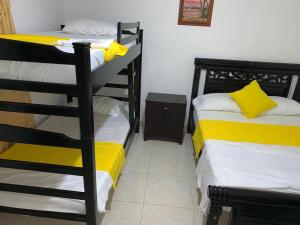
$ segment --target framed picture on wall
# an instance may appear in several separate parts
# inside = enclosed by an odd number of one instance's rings
[[[211,24],[214,0],[180,0],[179,16],[178,20],[178,24],[181,25],[205,26],[210,26]]]

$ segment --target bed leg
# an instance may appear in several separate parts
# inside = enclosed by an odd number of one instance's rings
[[[136,118],[138,118],[138,123],[137,127],[135,131],[137,133],[139,133],[140,129],[140,125],[141,117],[140,113],[141,101],[141,93],[142,75],[142,65],[143,47],[143,30],[141,29],[139,29],[139,41],[141,44],[141,53],[139,57],[135,60],[137,65],[136,66],[137,85],[137,90],[135,94],[136,100]]]
[[[219,219],[222,213],[223,201],[227,196],[227,192],[224,187],[210,186],[208,188],[208,195],[210,199],[210,203],[209,212],[206,223],[206,225],[218,225],[219,221]]]
[[[210,208],[210,210],[207,218],[206,225],[218,225],[220,216],[221,216],[222,211],[222,207],[221,206],[217,206],[211,205]]]

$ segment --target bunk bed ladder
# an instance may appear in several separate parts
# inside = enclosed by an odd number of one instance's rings
[[[80,133],[82,144],[82,159],[85,196],[86,215],[87,219],[87,225],[97,225],[97,198],[96,177],[95,154],[94,131],[93,106],[93,90],[91,77],[90,52],[90,43],[74,43],[75,56],[77,54],[78,60],[76,67],[76,75],[78,88],[79,90],[78,101],[80,112]]]

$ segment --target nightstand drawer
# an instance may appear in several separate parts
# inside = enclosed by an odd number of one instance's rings
[[[160,103],[148,102],[150,103],[146,103],[147,110],[148,108],[150,113],[151,111],[151,114],[157,114],[161,115],[166,113],[169,114],[183,116],[185,115],[186,105],[176,104]]]

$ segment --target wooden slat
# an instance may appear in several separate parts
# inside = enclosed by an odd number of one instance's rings
[[[33,171],[43,172],[54,173],[72,175],[79,176],[83,176],[83,169],[79,167],[64,166],[40,163],[27,162],[21,161],[12,160],[0,159],[0,167],[14,169],[26,170]]]
[[[66,213],[60,212],[45,211],[39,210],[24,209],[1,206],[0,207],[0,212],[10,213],[22,215],[34,216],[48,218],[59,219],[75,221],[82,222],[86,222],[87,219],[85,214]]]
[[[66,94],[77,96],[77,89],[76,85],[66,84],[51,83],[43,82],[26,81],[14,80],[4,79],[0,79],[0,89],[11,90],[23,91],[40,92],[45,93],[64,94],[68,95]]]
[[[139,36],[139,35],[136,34],[136,35],[129,36],[121,39],[121,44],[124,45],[125,45],[137,40]]]
[[[79,140],[73,139],[63,134],[56,133],[47,131],[38,130],[30,128],[26,128],[9,125],[4,124],[0,124],[0,140],[3,141],[15,143],[33,144],[40,145],[44,145],[57,147],[76,148],[81,149],[81,141]]]
[[[84,192],[81,192],[73,191],[56,189],[39,187],[21,185],[9,184],[4,183],[0,183],[0,191],[29,194],[45,196],[56,197],[62,198],[73,199],[84,200],[85,198]]]
[[[121,23],[122,25],[121,24],[122,29],[126,29],[124,30],[128,29],[132,29],[137,28],[141,25],[140,24],[139,22],[134,22],[132,23]]]
[[[129,100],[129,98],[124,97],[112,96],[108,95],[104,95],[96,94],[97,95],[93,95],[96,96],[109,97],[117,100],[122,101],[128,102]]]
[[[106,87],[114,88],[127,89],[128,87],[128,85],[122,84],[109,83],[104,86]]]
[[[39,104],[21,103],[12,102],[0,101],[0,111],[14,112],[27,113],[39,114],[48,115],[62,116],[73,117],[77,117],[79,116],[79,112],[78,108],[73,107],[61,106],[43,105]]]
[[[27,62],[47,63],[52,64],[59,64],[76,65],[76,58],[74,54],[63,52],[54,46],[50,46],[41,44],[31,43],[19,41],[4,39],[0,39],[0,60],[18,61]]]

